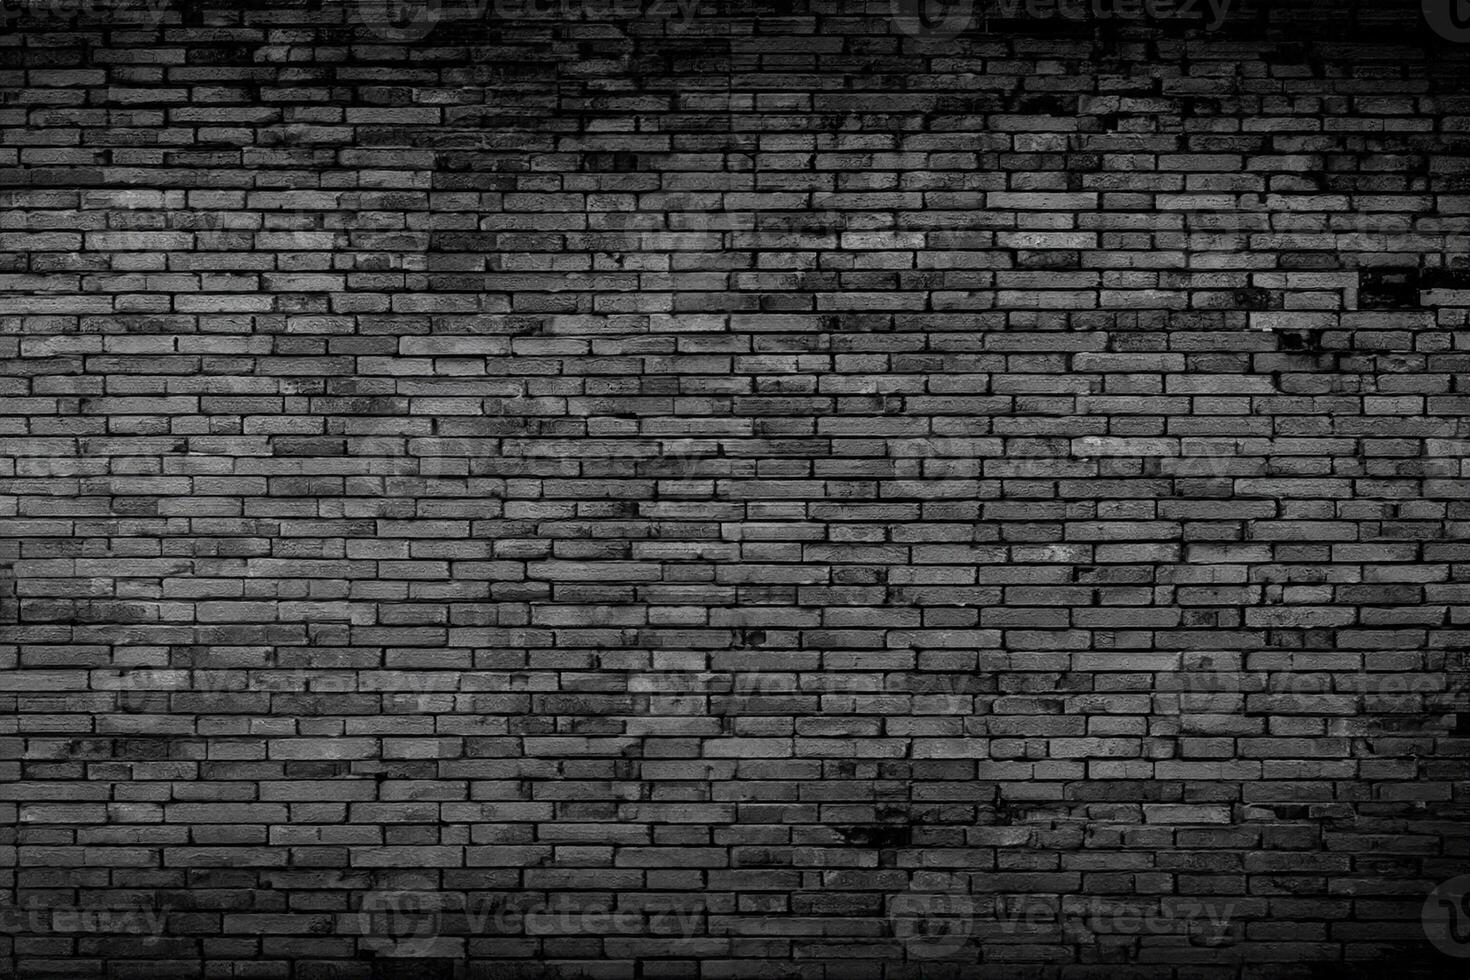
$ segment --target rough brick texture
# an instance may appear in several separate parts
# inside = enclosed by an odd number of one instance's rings
[[[335,0],[205,6],[173,0],[131,24],[68,4],[0,8],[0,702],[0,972],[22,977],[491,978],[1300,977],[1464,972],[1425,938],[1420,905],[1435,884],[1470,869],[1470,704],[1459,694],[1470,627],[1470,154],[1469,50],[1429,31],[1417,4],[1234,4],[1225,20],[1043,18],[992,0],[958,34],[855,0],[715,10],[713,4],[424,5],[386,23]]]

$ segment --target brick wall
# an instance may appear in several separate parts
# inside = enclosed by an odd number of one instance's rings
[[[0,883],[0,974],[22,977],[489,978],[1288,977],[1464,974],[1454,929],[1420,917],[1429,889],[1470,869],[1462,660],[1470,635],[1469,49],[1412,3],[1320,9],[1279,4],[1062,10],[985,0],[972,17],[918,19],[898,1],[714,10],[713,2],[409,3],[407,19],[338,1],[221,6],[140,1],[123,10],[0,6]]]

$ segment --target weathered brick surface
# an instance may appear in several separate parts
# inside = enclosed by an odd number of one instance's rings
[[[1417,5],[1225,5],[1225,17],[1075,21],[986,0],[966,30],[853,0],[729,10],[701,4],[424,5],[416,20],[384,22],[349,2],[135,6],[135,24],[61,5],[0,9],[0,857],[0,972],[22,977],[767,977],[776,978],[1451,975],[1420,922],[1429,889],[1470,868],[1462,659],[1470,638],[1469,51],[1429,31]]]

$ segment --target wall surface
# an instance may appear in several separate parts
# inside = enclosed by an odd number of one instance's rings
[[[714,0],[494,0],[477,11],[456,0],[300,0],[231,4],[6,2],[0,23],[0,975],[24,978],[864,978],[1464,976],[1464,896],[1470,849],[1470,664],[1470,49],[1432,0],[1418,3],[1162,5],[985,0],[949,19],[857,0],[715,9]]]

